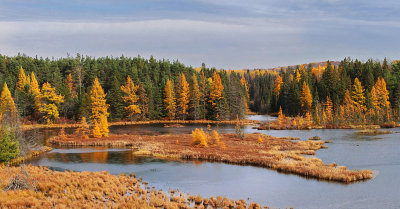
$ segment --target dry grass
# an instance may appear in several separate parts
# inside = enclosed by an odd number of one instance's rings
[[[52,171],[44,167],[29,166],[26,166],[26,181],[34,182],[35,189],[23,188],[8,191],[0,190],[0,208],[139,208],[143,209],[150,208],[164,208],[168,209],[183,208],[192,208],[192,203],[186,199],[185,195],[172,192],[169,195],[163,192],[148,188],[138,180],[133,177],[125,175],[112,175],[107,172],[70,172],[72,171],[60,172]],[[210,201],[206,198],[192,196],[197,208],[207,208],[207,205],[217,205],[221,207],[236,208],[245,208],[246,204],[243,200],[235,201],[220,197],[215,199],[211,197],[212,201]],[[5,188],[15,176],[20,175],[20,168],[15,167],[0,169],[0,188]]]
[[[390,134],[393,132],[388,130],[384,130],[368,129],[363,129],[365,130],[360,130],[355,132],[356,134],[365,135],[375,135],[386,134]]]
[[[224,147],[218,146],[211,146],[203,148],[195,147],[191,146],[192,138],[191,134],[181,134],[177,135],[142,136],[136,135],[112,135],[106,138],[96,139],[64,138],[66,139],[54,138],[50,139],[51,143],[61,146],[96,146],[119,147],[131,147],[138,150],[135,154],[141,154],[164,158],[177,158],[187,160],[202,160],[220,162],[242,165],[249,165],[270,168],[281,172],[297,174],[306,177],[339,182],[348,183],[372,178],[372,172],[369,170],[351,170],[341,167],[337,167],[333,165],[325,165],[320,159],[313,157],[306,157],[303,155],[314,155],[316,150],[324,148],[324,141],[295,141],[296,138],[281,138],[258,134],[247,134],[245,140],[241,140],[236,134],[220,134],[220,140],[224,142]],[[178,138],[180,143],[175,143]],[[258,140],[261,136],[262,140]]]

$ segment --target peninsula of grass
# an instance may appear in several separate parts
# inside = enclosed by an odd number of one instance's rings
[[[324,142],[320,140],[316,141],[306,140],[307,141],[291,140],[297,138],[282,138],[259,134],[246,134],[244,140],[235,134],[220,134],[219,139],[225,146],[210,145],[203,147],[196,147],[192,145],[192,134],[176,134],[174,135],[160,135],[154,136],[132,135],[112,135],[100,139],[94,138],[85,139],[77,136],[53,137],[48,141],[54,145],[71,147],[82,146],[129,147],[135,150],[135,155],[146,155],[157,158],[163,158],[189,160],[201,160],[241,165],[249,165],[273,169],[282,172],[296,174],[301,176],[323,180],[345,183],[349,183],[372,178],[372,170],[350,170],[343,166],[338,166],[334,163],[330,164],[325,164],[318,158],[310,156],[315,154],[315,151],[325,147]]]

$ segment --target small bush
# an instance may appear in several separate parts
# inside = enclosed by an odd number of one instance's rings
[[[215,145],[219,145],[220,143],[220,138],[218,132],[215,130],[213,130],[211,134],[211,144]]]
[[[206,134],[203,130],[204,129],[197,129],[196,127],[195,131],[192,131],[192,146],[201,147],[208,147],[207,138],[208,138]]]
[[[19,144],[15,137],[15,136],[12,132],[8,132],[4,131],[0,134],[1,138],[0,143],[0,162],[6,162],[19,156],[20,153],[19,148]]]

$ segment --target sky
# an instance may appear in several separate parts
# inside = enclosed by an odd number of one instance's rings
[[[0,0],[0,54],[11,56],[21,53],[32,56],[52,57],[56,58],[76,55],[77,53],[97,57],[109,56],[118,57],[122,55],[131,57],[139,55],[148,59],[152,54],[156,59],[178,60],[196,68],[204,62],[207,66],[226,69],[267,68],[330,60],[341,60],[346,57],[363,60],[372,59],[381,60],[386,57],[391,60],[398,59],[400,55],[400,1],[396,0],[377,1],[372,0],[199,0],[45,0]]]

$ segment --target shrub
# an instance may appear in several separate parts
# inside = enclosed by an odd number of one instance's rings
[[[220,138],[218,132],[215,130],[213,130],[211,134],[211,143],[214,145],[219,145],[220,143]]]
[[[201,147],[208,147],[207,138],[208,138],[206,134],[203,130],[204,129],[197,129],[196,127],[195,131],[192,131],[192,146]]]
[[[20,152],[19,149],[19,144],[15,137],[15,136],[12,132],[4,131],[0,134],[1,138],[0,143],[0,162],[6,162],[19,156]]]

